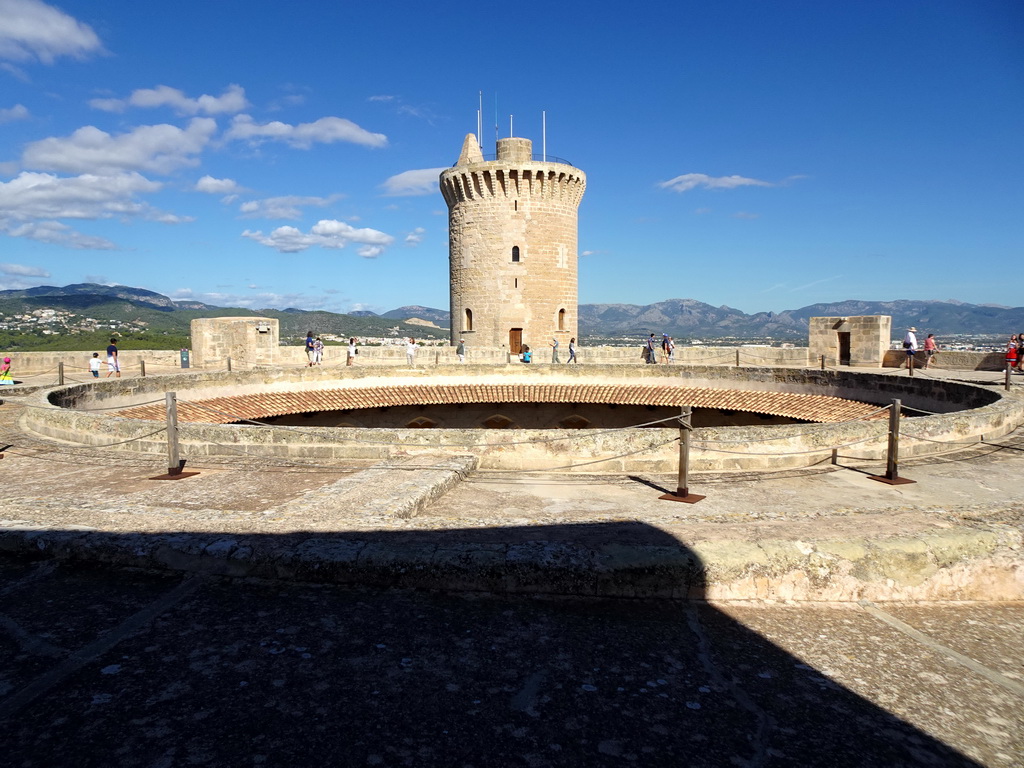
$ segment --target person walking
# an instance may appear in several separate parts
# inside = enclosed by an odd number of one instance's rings
[[[667,333],[663,333],[663,336],[661,342],[662,357],[661,360],[662,364],[667,364],[669,361],[669,338]]]
[[[657,364],[656,350],[657,346],[654,333],[651,333],[648,338],[646,344],[646,364]]]
[[[520,359],[522,363],[528,364],[532,363],[532,355],[529,345],[523,345],[521,349]]]
[[[458,358],[460,363],[464,363],[466,353],[465,340],[460,338],[456,351]]]
[[[415,341],[415,339],[410,337],[407,342],[406,347],[406,351],[407,363],[409,367],[415,367],[415,359],[418,346]]]
[[[121,374],[119,364],[117,342],[116,337],[112,337],[106,350],[107,354],[107,361],[108,369],[106,377],[110,377],[113,373],[119,379]]]
[[[346,359],[346,365],[351,366],[354,364],[356,356],[358,352],[355,338],[350,338],[347,350]]]
[[[314,341],[313,347],[314,351],[314,365],[322,365],[324,345],[320,336],[317,336]]]
[[[552,364],[557,364],[560,362],[558,353],[559,343],[557,338],[553,338],[550,345],[552,349]]]
[[[918,343],[915,335],[917,330],[915,327],[909,327],[903,341],[903,347],[906,352],[906,367],[909,369],[913,367],[914,356],[918,348]]]
[[[567,364],[577,364],[576,351],[576,342],[575,337],[571,338],[569,343],[568,350],[569,355],[568,357]]]
[[[14,382],[11,371],[11,357],[4,357],[2,366],[0,364],[0,385],[13,385]]]
[[[929,368],[934,357],[938,350],[938,345],[934,338],[934,334],[929,333],[923,345],[923,350],[925,355],[924,370]]]
[[[1017,373],[1024,373],[1022,369],[1022,362],[1024,362],[1024,333],[1018,334],[1017,345]]]
[[[674,363],[674,353],[675,347],[673,338],[669,336],[668,341],[668,360],[669,364]]]
[[[306,367],[311,367],[314,365],[315,357],[315,342],[313,337],[313,333],[311,330],[307,332],[307,336],[305,340],[304,346],[308,362]]]
[[[89,362],[89,369],[93,378],[99,378],[101,363],[98,352],[94,352]]]
[[[1018,347],[1018,339],[1017,335],[1012,335],[1009,340],[1006,346],[1006,353],[1005,357],[1007,369],[1012,370],[1018,363],[1017,351]]]

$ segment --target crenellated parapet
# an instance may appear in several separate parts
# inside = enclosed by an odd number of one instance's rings
[[[580,169],[560,163],[542,162],[512,166],[499,161],[485,161],[473,165],[452,167],[443,172],[440,179],[441,192],[449,207],[459,203],[487,198],[524,199],[548,199],[562,201],[578,207],[586,188],[586,176]]]

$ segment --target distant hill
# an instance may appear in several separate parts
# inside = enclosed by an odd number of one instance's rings
[[[280,310],[219,307],[192,301],[177,302],[156,292],[124,286],[106,286],[87,283],[62,287],[44,286],[29,289],[0,291],[0,322],[10,323],[11,315],[31,313],[35,309],[50,308],[74,314],[72,325],[82,325],[87,317],[105,327],[123,325],[160,334],[189,335],[191,320],[202,317],[253,316],[270,317],[279,320],[281,339],[303,338],[307,331],[341,335],[383,337],[392,335],[428,338],[446,338],[448,334],[445,330],[378,316],[356,316],[291,308]]]
[[[725,305],[717,307],[692,299],[671,299],[647,305],[617,304],[580,304],[579,309],[580,336],[636,336],[666,333],[677,338],[772,338],[795,341],[806,339],[808,319],[813,316],[891,315],[893,319],[893,336],[900,336],[908,325],[940,336],[956,334],[1008,334],[1024,331],[1024,307],[1008,308],[990,304],[976,305],[953,300],[937,301],[898,300],[883,302],[856,300],[816,304],[777,313],[767,312],[748,314]],[[282,339],[301,338],[307,331],[354,336],[411,336],[427,338],[447,338],[450,319],[448,311],[417,305],[404,306],[379,315],[365,310],[344,314],[288,308],[281,310],[218,307],[195,301],[175,301],[152,290],[84,283],[61,287],[43,286],[28,289],[0,291],[0,314],[7,317],[45,307],[63,310],[107,324],[134,324],[156,333],[188,335],[191,320],[199,317],[264,316],[279,319]]]
[[[412,319],[426,320],[441,328],[449,328],[450,314],[447,310],[436,309],[417,305],[401,307],[378,316],[385,318],[405,320]]]

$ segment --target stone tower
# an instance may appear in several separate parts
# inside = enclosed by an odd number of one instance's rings
[[[449,210],[451,343],[463,338],[472,346],[509,349],[515,355],[524,343],[541,354],[554,337],[560,341],[561,360],[565,361],[569,339],[578,336],[578,207],[586,186],[586,174],[558,158],[535,159],[531,141],[520,137],[497,140],[497,160],[485,160],[475,135],[468,134],[457,163],[440,174],[440,188]]]

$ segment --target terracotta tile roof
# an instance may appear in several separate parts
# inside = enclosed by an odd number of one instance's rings
[[[190,401],[179,399],[177,406],[179,422],[231,423],[244,419],[258,419],[280,415],[337,410],[352,410],[393,406],[474,403],[600,403],[626,405],[680,406],[723,409],[787,417],[823,423],[862,418],[877,410],[878,406],[829,396],[779,392],[760,392],[661,385],[519,384],[463,384],[459,385],[402,385],[308,391],[263,393]],[[166,417],[162,404],[128,408],[115,412],[117,416],[140,419],[162,420]]]

